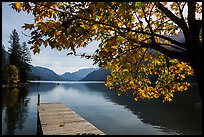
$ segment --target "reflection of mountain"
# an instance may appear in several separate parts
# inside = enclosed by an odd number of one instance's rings
[[[32,82],[34,83],[29,83],[29,88],[30,92],[42,92],[43,93],[48,92],[54,89],[57,85],[57,83],[53,84],[54,83],[42,83],[38,82],[40,83],[36,82]],[[41,90],[38,90],[39,89]]]
[[[4,121],[1,122],[3,123],[1,124],[6,125],[6,130],[4,134],[8,135],[12,135],[15,134],[15,130],[18,128],[19,129],[23,129],[25,121],[28,116],[28,105],[29,101],[26,97],[28,93],[27,89],[25,88],[14,88],[12,89],[3,89],[2,94],[2,105],[5,110],[5,116],[6,114]],[[5,90],[7,91],[4,91]]]
[[[197,109],[195,108],[195,104],[200,101],[200,99],[197,87],[193,87],[190,91],[188,91],[185,93],[179,93],[175,94],[174,100],[170,103],[162,103],[161,99],[151,100],[139,100],[138,102],[134,102],[132,96],[123,94],[119,97],[118,97],[116,93],[118,91],[113,91],[109,90],[102,84],[86,84],[87,87],[91,90],[97,92],[103,92],[104,98],[108,99],[117,104],[125,106],[128,109],[138,116],[143,122],[156,126],[161,126],[168,129],[177,130],[182,131],[180,132],[188,134],[193,132],[197,133],[198,127],[200,127],[200,131],[202,131],[202,111],[201,109]],[[195,129],[192,128],[195,127]],[[191,125],[190,127],[188,126]]]
[[[198,90],[196,86],[193,86],[191,90],[187,91],[184,93],[175,93],[175,97],[171,103],[162,103],[161,99],[144,100],[140,100],[137,102],[135,102],[130,94],[127,97],[124,93],[119,97],[116,95],[117,91],[110,90],[106,87],[105,87],[103,83],[86,83],[82,84],[76,83],[60,83],[60,85],[56,83],[53,84],[49,83],[42,84],[33,84],[30,89],[34,92],[38,92],[37,90],[41,89],[39,92],[47,92],[51,91],[58,86],[62,87],[67,90],[78,91],[84,91],[81,93],[95,94],[95,92],[102,93],[105,99],[110,100],[109,102],[112,102],[119,105],[123,106],[139,117],[143,122],[154,126],[158,126],[164,129],[174,130],[186,134],[194,133],[196,134],[200,131],[202,131],[202,114],[201,109],[196,109],[195,104],[200,101]]]
[[[131,95],[127,96],[123,94],[119,97],[117,96],[116,91],[109,90],[103,83],[74,83],[76,82],[65,83],[60,83],[42,83],[35,83],[29,84],[29,94],[33,92],[36,95],[38,91],[43,96],[49,97],[51,95],[52,100],[66,102],[69,100],[68,106],[73,106],[78,112],[82,112],[82,116],[84,111],[91,111],[96,108],[90,108],[95,106],[95,104],[90,107],[90,103],[94,102],[99,103],[101,101],[99,96],[103,96],[107,102],[113,102],[113,104],[117,104],[123,106],[130,111],[143,122],[154,126],[160,127],[164,129],[169,129],[165,133],[172,129],[185,134],[198,134],[202,129],[202,114],[201,109],[195,109],[195,103],[200,100],[199,95],[195,86],[194,86],[192,90],[188,91],[185,93],[176,93],[173,102],[169,103],[164,103],[160,100],[139,100],[138,102],[134,102]],[[2,99],[3,111],[8,119],[3,121],[10,123],[9,121],[13,123],[6,127],[9,129],[6,134],[13,134],[18,127],[20,122],[23,123],[23,119],[28,114],[23,112],[28,109],[21,109],[22,112],[14,108],[19,108],[14,104],[19,104],[16,102],[20,102],[18,96],[23,93],[13,90],[15,91],[2,92]],[[103,108],[99,108],[97,103],[97,108],[96,114],[103,112]],[[105,116],[97,121],[103,126],[104,125],[100,123],[104,120],[103,118],[109,118]],[[20,114],[16,113],[23,113],[21,122],[18,118]],[[20,108],[27,108],[27,106],[23,104]],[[26,101],[24,95],[21,95],[25,103]],[[84,103],[85,108],[81,107],[81,102]],[[98,119],[101,115],[98,115],[94,118]],[[54,98],[56,94],[58,97]],[[85,96],[90,98],[83,98]],[[106,106],[100,105],[105,108]],[[87,114],[93,114],[91,112]],[[113,118],[109,120],[114,120]],[[80,96],[83,96],[82,99]],[[6,109],[8,106],[8,110]],[[124,119],[127,117],[123,117]]]
[[[140,102],[136,103],[137,112],[139,113],[140,111],[140,116],[143,120],[143,122],[152,124],[153,125],[161,125],[166,128],[171,129],[177,130],[178,129],[184,133],[188,134],[191,133],[191,134],[195,132],[195,135],[198,127],[200,128],[200,131],[202,131],[202,109],[197,109],[196,107],[196,103],[200,102],[200,98],[199,93],[197,87],[193,87],[193,88],[185,93],[175,93],[175,96],[173,102],[169,103],[161,103],[161,100],[153,100]],[[132,106],[131,110],[134,110],[134,106]],[[142,105],[143,107],[139,106]],[[188,126],[191,125],[190,127]]]

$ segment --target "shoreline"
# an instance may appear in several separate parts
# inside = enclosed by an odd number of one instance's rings
[[[21,83],[17,84],[2,84],[2,88],[8,88],[19,87],[23,87],[28,85],[28,83]]]

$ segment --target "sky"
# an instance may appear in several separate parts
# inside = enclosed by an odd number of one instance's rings
[[[93,66],[93,60],[89,59],[82,58],[78,56],[67,56],[68,50],[65,50],[59,51],[55,49],[51,49],[49,46],[45,48],[44,46],[41,46],[41,50],[39,54],[34,55],[32,51],[31,52],[32,60],[31,64],[35,66],[40,66],[45,67],[51,69],[57,73],[58,74],[62,74],[66,72],[74,72],[80,69],[93,67],[94,68],[99,67],[96,65]],[[23,41],[28,42],[29,38],[23,35],[22,32],[29,35],[29,30],[25,30],[20,27],[25,23],[32,23],[34,22],[33,17],[32,15],[28,14],[25,12],[21,12],[19,13],[10,7],[8,2],[3,2],[2,5],[2,43],[7,51],[9,46],[10,48],[10,44],[8,43],[10,34],[11,34],[14,29],[16,29],[19,35],[20,39],[20,43],[25,42]],[[87,46],[88,47],[78,49],[77,52],[78,54],[83,53],[85,52],[89,54],[94,53],[94,52],[97,48],[99,44],[100,43],[95,41],[91,43]],[[187,8],[184,8],[184,13],[187,13]],[[202,18],[202,14],[198,15],[195,16],[200,17]],[[32,46],[28,44],[29,48]]]
[[[93,67],[93,60],[89,59],[82,58],[78,56],[75,56],[71,55],[67,56],[68,50],[65,50],[59,51],[55,49],[51,49],[49,46],[45,48],[43,47],[45,46],[41,46],[41,50],[39,54],[33,54],[32,50],[30,51],[32,58],[32,62],[30,63],[34,66],[40,66],[45,67],[51,69],[56,73],[60,75],[66,72],[74,72],[80,69],[87,68],[91,68],[89,67],[95,68],[99,66],[95,65]],[[28,42],[29,38],[23,35],[22,32],[29,35],[29,31],[26,30],[26,31],[22,28],[20,27],[25,23],[32,23],[34,22],[33,17],[31,14],[27,14],[26,12],[21,12],[19,13],[10,7],[8,2],[3,2],[2,5],[2,45],[4,45],[6,52],[8,49],[9,46],[10,48],[10,43],[8,43],[10,34],[11,34],[14,29],[16,29],[19,35],[20,41],[20,43],[27,42]],[[83,53],[85,52],[89,54],[94,53],[94,52],[99,44],[99,42],[93,41],[94,42],[90,43],[87,47],[78,49],[76,53]],[[27,44],[30,49],[31,45]]]

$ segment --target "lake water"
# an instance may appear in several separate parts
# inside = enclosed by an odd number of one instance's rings
[[[40,100],[42,103],[49,102],[62,102],[105,133],[112,135],[126,134],[139,135],[164,135],[168,134],[173,135],[177,134],[198,135],[202,135],[202,107],[198,107],[196,103],[200,102],[197,86],[195,85],[188,91],[184,93],[177,93],[172,103],[164,103],[160,100],[139,100],[138,102],[134,102],[132,97],[124,94],[118,97],[115,91],[110,90],[104,86],[103,82],[65,82],[53,81],[47,82],[30,82],[27,88],[2,88],[2,135],[17,135],[21,134],[34,135],[37,133],[37,115],[36,110],[37,98],[37,94],[40,94]]]

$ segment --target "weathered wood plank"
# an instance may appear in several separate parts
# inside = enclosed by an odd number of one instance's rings
[[[38,107],[39,117],[43,135],[79,135],[88,134],[105,135],[103,132],[98,129],[93,125],[66,106],[62,103],[61,103],[55,102],[57,103],[41,103]]]

